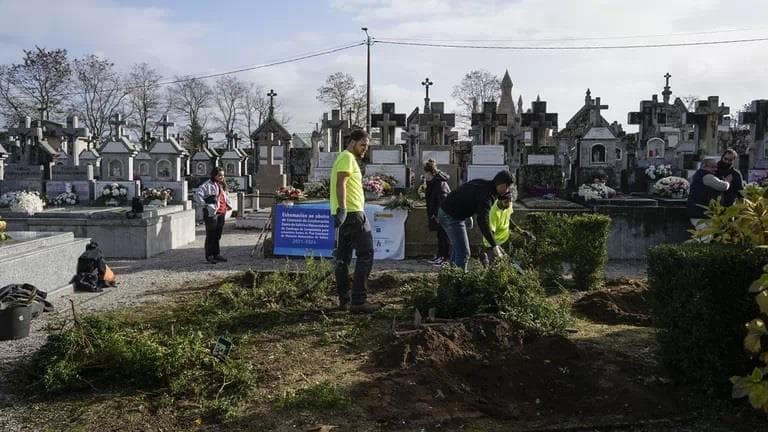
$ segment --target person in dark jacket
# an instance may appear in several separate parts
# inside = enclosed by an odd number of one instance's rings
[[[438,219],[448,235],[451,251],[451,263],[467,271],[467,261],[470,255],[470,248],[466,225],[466,220],[476,214],[478,226],[483,236],[489,244],[492,253],[496,258],[505,254],[497,244],[489,224],[489,212],[495,200],[508,191],[509,187],[514,183],[514,179],[508,171],[504,170],[497,173],[492,180],[476,179],[465,183],[447,196],[438,210]]]
[[[450,192],[450,188],[447,182],[449,176],[438,169],[434,160],[430,159],[424,165],[424,172],[426,183],[426,192],[425,194],[429,226],[429,230],[437,233],[438,248],[436,256],[430,262],[438,267],[450,259],[449,250],[450,250],[448,236],[438,220],[438,211],[442,203]]]
[[[702,228],[706,225],[702,222],[706,217],[705,211],[709,204],[714,199],[718,199],[721,193],[727,191],[730,187],[732,176],[728,174],[723,180],[717,177],[717,158],[707,158],[702,161],[701,168],[696,171],[692,178],[687,204],[687,212],[692,225],[698,229]]]
[[[730,186],[723,194],[721,198],[721,205],[728,207],[732,206],[740,195],[740,191],[744,189],[742,175],[734,166],[738,156],[738,154],[733,148],[728,148],[723,153],[720,160],[717,165],[717,178],[724,179],[729,176],[731,177]]]

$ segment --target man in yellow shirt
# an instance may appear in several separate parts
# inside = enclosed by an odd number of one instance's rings
[[[512,192],[506,192],[498,198],[489,211],[489,226],[497,245],[504,250],[510,236],[510,222],[513,211],[512,204]],[[492,248],[487,240],[483,237],[484,253],[483,260],[486,265],[490,265],[493,261],[494,254],[490,253]]]
[[[330,183],[330,207],[337,233],[337,239],[335,275],[340,310],[348,309],[353,313],[372,313],[381,307],[367,302],[367,284],[373,262],[373,242],[371,228],[364,211],[365,202],[361,171],[357,161],[364,156],[368,149],[369,139],[367,132],[363,130],[353,130],[345,151],[341,152],[334,162],[331,173]],[[349,271],[353,250],[356,252],[357,260],[350,294]]]

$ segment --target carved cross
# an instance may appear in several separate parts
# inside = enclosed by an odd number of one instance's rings
[[[371,117],[371,123],[373,127],[377,127],[381,129],[381,145],[395,145],[395,133],[397,127],[405,127],[406,121],[406,114],[395,114],[395,103],[382,103],[382,114],[373,114]]]
[[[270,103],[269,107],[268,116],[269,119],[273,118],[274,114],[274,97],[278,95],[277,94],[273,89],[269,89],[271,90],[267,93],[267,95],[270,99]]]
[[[124,126],[127,122],[122,118],[122,114],[117,113],[112,116],[112,118],[108,123],[113,127],[116,132],[116,139],[119,140],[124,134]]]
[[[405,140],[408,144],[408,148],[409,158],[413,159],[416,157],[418,150],[418,144],[421,133],[419,131],[419,127],[417,123],[413,123],[408,127],[407,132],[401,133],[401,138]]]
[[[67,118],[67,123],[65,127],[57,127],[52,132],[65,138],[66,147],[63,149],[71,158],[74,165],[79,165],[79,156],[75,147],[75,143],[79,137],[86,138],[90,136],[89,128],[85,127],[79,127],[79,121],[77,116],[71,116]]]
[[[19,119],[19,126],[14,128],[8,128],[9,135],[17,137],[18,154],[12,155],[11,161],[31,165],[36,164],[34,149],[43,136],[42,128],[37,126],[33,127],[31,117],[27,116]]]
[[[429,113],[430,109],[429,98],[429,87],[435,84],[431,81],[430,80],[427,76],[423,82],[422,80],[421,86],[422,84],[425,88],[426,92],[425,101],[424,111],[425,113]]]
[[[600,111],[603,109],[607,109],[610,107],[607,105],[601,105],[601,97],[595,98],[595,103],[590,105],[590,121],[591,125],[597,127],[601,126],[601,116]]]
[[[718,105],[720,99],[716,96],[711,96],[706,100],[696,101],[696,111],[692,113],[685,113],[684,118],[686,124],[691,124],[696,126],[698,130],[698,148],[704,150],[706,155],[715,155],[719,153],[717,132],[719,124],[725,114],[729,114],[730,108],[724,105]]]
[[[342,119],[339,110],[332,110],[331,118],[330,121],[325,113],[322,124],[324,129],[329,129],[331,132],[330,148],[329,151],[340,151],[340,132],[346,120]]]
[[[498,144],[495,142],[496,128],[499,126],[507,126],[507,115],[498,113],[496,111],[496,103],[491,101],[483,103],[483,112],[479,113],[473,113],[471,119],[471,125],[479,130],[479,144]]]
[[[523,113],[521,117],[522,121],[521,126],[532,128],[532,143],[534,151],[538,151],[540,146],[544,145],[547,129],[557,129],[557,113],[546,113],[546,102],[539,100],[532,102],[532,112],[528,113]]]
[[[169,115],[165,114],[161,117],[161,121],[158,122],[157,125],[162,127],[163,133],[163,141],[165,142],[169,141],[169,137],[168,128],[175,125],[175,123],[168,120],[168,116]]]

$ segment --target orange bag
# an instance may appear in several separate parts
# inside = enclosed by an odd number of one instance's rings
[[[116,284],[116,277],[114,273],[108,265],[105,265],[106,269],[104,275],[104,283],[110,286],[115,286]]]

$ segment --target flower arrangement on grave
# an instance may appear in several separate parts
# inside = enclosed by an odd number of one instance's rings
[[[79,202],[79,198],[77,194],[73,192],[64,192],[54,197],[50,202],[51,205],[60,207],[65,206],[74,206]]]
[[[648,179],[654,180],[672,176],[672,172],[671,165],[659,164],[661,165],[652,165],[648,166],[645,170],[645,174],[650,178]]]
[[[374,198],[378,198],[384,195],[388,195],[392,193],[393,187],[397,182],[393,177],[381,174],[374,174],[376,175],[367,176],[362,179],[363,188],[366,193],[367,197]]]
[[[410,199],[402,194],[398,194],[398,195],[391,198],[388,202],[384,204],[384,209],[397,209],[412,210],[415,208],[414,201]]]
[[[157,187],[155,188],[143,188],[141,194],[142,194],[142,198],[146,204],[155,204],[155,202],[166,203],[172,200],[172,190],[168,188]]]
[[[102,190],[102,194],[100,198],[104,205],[111,206],[117,206],[127,202],[128,192],[127,188],[124,186],[116,183],[112,183],[112,184],[104,186]]]
[[[664,197],[675,198],[687,198],[689,193],[690,186],[688,181],[684,178],[673,176],[665,177],[659,180],[653,185],[652,194]]]
[[[0,219],[0,242],[7,240],[9,240],[12,238],[6,233],[7,226],[6,222],[4,220]]]
[[[320,181],[314,182],[309,182],[305,183],[304,187],[304,193],[307,198],[327,199],[330,197],[330,178],[325,178]]]
[[[10,209],[14,212],[25,213],[28,215],[32,215],[43,210],[45,206],[45,202],[38,191],[22,191],[18,193],[15,201],[11,204]]]
[[[295,188],[292,186],[281,187],[275,192],[276,200],[280,202],[288,201],[292,202],[306,199],[304,193],[301,189]]]
[[[615,196],[615,190],[602,183],[586,183],[579,186],[577,195],[585,201],[591,201],[601,199],[606,199]]]

